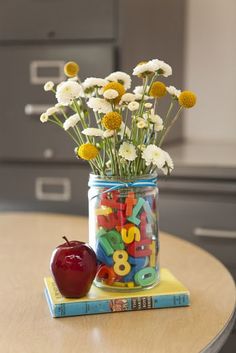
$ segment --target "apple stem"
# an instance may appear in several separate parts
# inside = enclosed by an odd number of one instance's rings
[[[61,237],[64,239],[65,239],[66,243],[67,241],[68,246],[72,246],[71,245],[66,236]]]

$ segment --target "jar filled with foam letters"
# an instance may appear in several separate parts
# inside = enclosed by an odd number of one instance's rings
[[[95,280],[95,284],[99,287],[106,289],[123,291],[140,290],[153,287],[159,283],[159,264],[158,209],[158,191],[156,179],[156,175],[141,176],[134,179],[125,179],[113,177],[103,177],[90,174],[89,189],[89,241],[96,253],[98,261],[98,270]]]

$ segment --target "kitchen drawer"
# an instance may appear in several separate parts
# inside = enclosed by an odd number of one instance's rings
[[[115,0],[88,0],[84,1],[80,0],[62,0],[58,1],[52,0],[19,0],[0,1],[0,41],[13,40],[41,40],[50,38],[55,39],[110,39],[115,37],[114,19],[115,13],[114,8]]]
[[[58,161],[65,160],[72,160],[74,158],[73,154],[74,146],[66,133],[61,129],[54,125],[48,124],[42,124],[39,119],[40,114],[50,106],[54,105],[56,101],[53,95],[49,92],[44,92],[43,85],[46,81],[51,80],[56,83],[65,79],[63,68],[65,61],[72,60],[78,61],[81,67],[81,78],[88,76],[103,77],[109,74],[114,68],[114,47],[110,44],[98,43],[89,43],[91,44],[45,45],[32,45],[22,46],[18,45],[8,46],[0,46],[0,54],[1,60],[0,71],[1,81],[5,88],[1,90],[0,104],[1,108],[0,123],[4,128],[0,129],[0,160],[20,160],[41,161],[47,158]],[[10,71],[6,68],[11,67]]]
[[[84,164],[78,161],[78,164],[51,165],[37,164],[13,164],[0,164],[0,209],[4,211],[11,210],[20,210],[43,211],[67,213],[72,213],[80,215],[88,215],[88,196],[87,198],[88,186],[89,168]]]
[[[236,268],[236,239],[235,235],[236,229],[236,202],[234,203],[231,198],[229,202],[215,199],[212,201],[210,196],[203,198],[200,192],[198,195],[187,195],[183,193],[178,195],[172,194],[161,193],[160,198],[160,228],[164,231],[177,235],[202,247],[220,259],[227,267]]]

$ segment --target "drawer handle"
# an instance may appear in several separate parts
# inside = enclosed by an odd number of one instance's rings
[[[37,115],[37,116],[42,114],[42,113],[46,112],[46,110],[51,106],[49,105],[45,105],[41,104],[43,105],[37,104],[28,104],[26,105],[25,106],[25,114],[29,116],[33,115]]]
[[[69,201],[71,198],[71,183],[69,179],[67,178],[42,177],[41,177],[37,177],[39,178],[36,178],[35,187],[35,198],[41,201]],[[60,192],[55,192],[55,187],[60,188]],[[45,190],[47,187],[48,191]],[[50,188],[52,189],[50,192]]]
[[[65,76],[64,75],[64,68],[65,62],[61,60],[35,60],[37,61],[32,61],[30,64],[30,80],[31,84],[44,84],[48,81],[52,81],[55,83],[59,83],[64,80]],[[54,76],[44,75],[40,75],[40,69],[42,70],[51,69],[56,69],[58,73],[58,74]]]
[[[221,238],[236,239],[236,231],[234,230],[223,230],[207,228],[197,227],[195,229],[194,227],[193,234],[196,236],[202,237]]]

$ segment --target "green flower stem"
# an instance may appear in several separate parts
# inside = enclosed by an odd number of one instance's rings
[[[76,144],[77,146],[81,144],[80,143],[68,130],[66,132],[73,140]],[[56,121],[52,119],[49,119],[47,120],[53,123],[62,128],[62,124],[61,124]]]
[[[154,114],[155,114],[157,106],[158,106],[158,100],[159,99],[155,98],[154,103],[154,108],[153,106]]]
[[[74,106],[76,111],[80,117],[81,123],[84,129],[86,129],[88,127],[81,113],[81,111],[80,106],[79,106],[77,101],[75,99],[73,100]]]
[[[103,149],[103,169],[105,172],[106,164],[106,141],[103,146],[104,146]]]
[[[91,160],[88,162],[92,164],[90,165],[93,165],[95,169],[94,172],[96,174],[98,174],[98,172],[101,172],[96,164],[97,163],[95,163]]]
[[[101,174],[102,175],[104,175],[103,170],[103,166],[101,162],[103,161],[101,161],[101,157],[102,156],[98,155],[95,160],[96,162],[97,167]]]
[[[172,127],[175,123],[180,115],[181,112],[183,108],[182,105],[177,112],[175,116],[168,126],[167,126],[165,131],[162,136],[159,143],[159,146],[160,148],[165,138],[169,132]]]
[[[76,126],[73,128],[75,130],[81,141],[81,144],[84,144],[84,139],[79,128]]]
[[[160,133],[158,137],[157,135],[156,145],[159,146],[160,146],[160,141],[164,142],[163,141],[163,136],[165,136],[165,133],[168,127],[169,122],[171,113],[174,105],[174,103],[172,99],[171,102],[165,118],[164,121],[164,127],[162,131]]]
[[[92,163],[90,162],[92,161],[88,161],[91,168],[94,174],[96,174],[95,168],[94,167]]]
[[[60,109],[66,121],[67,118],[68,120],[68,117],[64,109],[65,108],[60,107]]]
[[[122,142],[124,139],[126,130],[128,117],[128,111],[129,113],[127,106],[126,108],[125,123],[124,130],[122,138]]]
[[[157,76],[158,78],[158,74],[156,73],[155,73],[151,80],[149,87],[149,89],[147,93],[149,95],[151,88],[153,83],[156,78]]]
[[[117,145],[117,134],[115,130],[114,137],[114,158],[116,169],[117,175],[120,175],[119,167],[118,158],[116,147]]]
[[[145,101],[144,99],[146,91],[146,89],[148,85],[148,76],[146,76],[144,81],[143,88],[143,92],[142,97],[140,103],[139,111],[138,115],[141,116],[143,111],[144,101]]]
[[[113,154],[112,147],[111,143],[110,138],[107,138],[107,142],[110,152],[110,156],[108,155],[111,161],[112,173],[115,174],[115,163]]]

